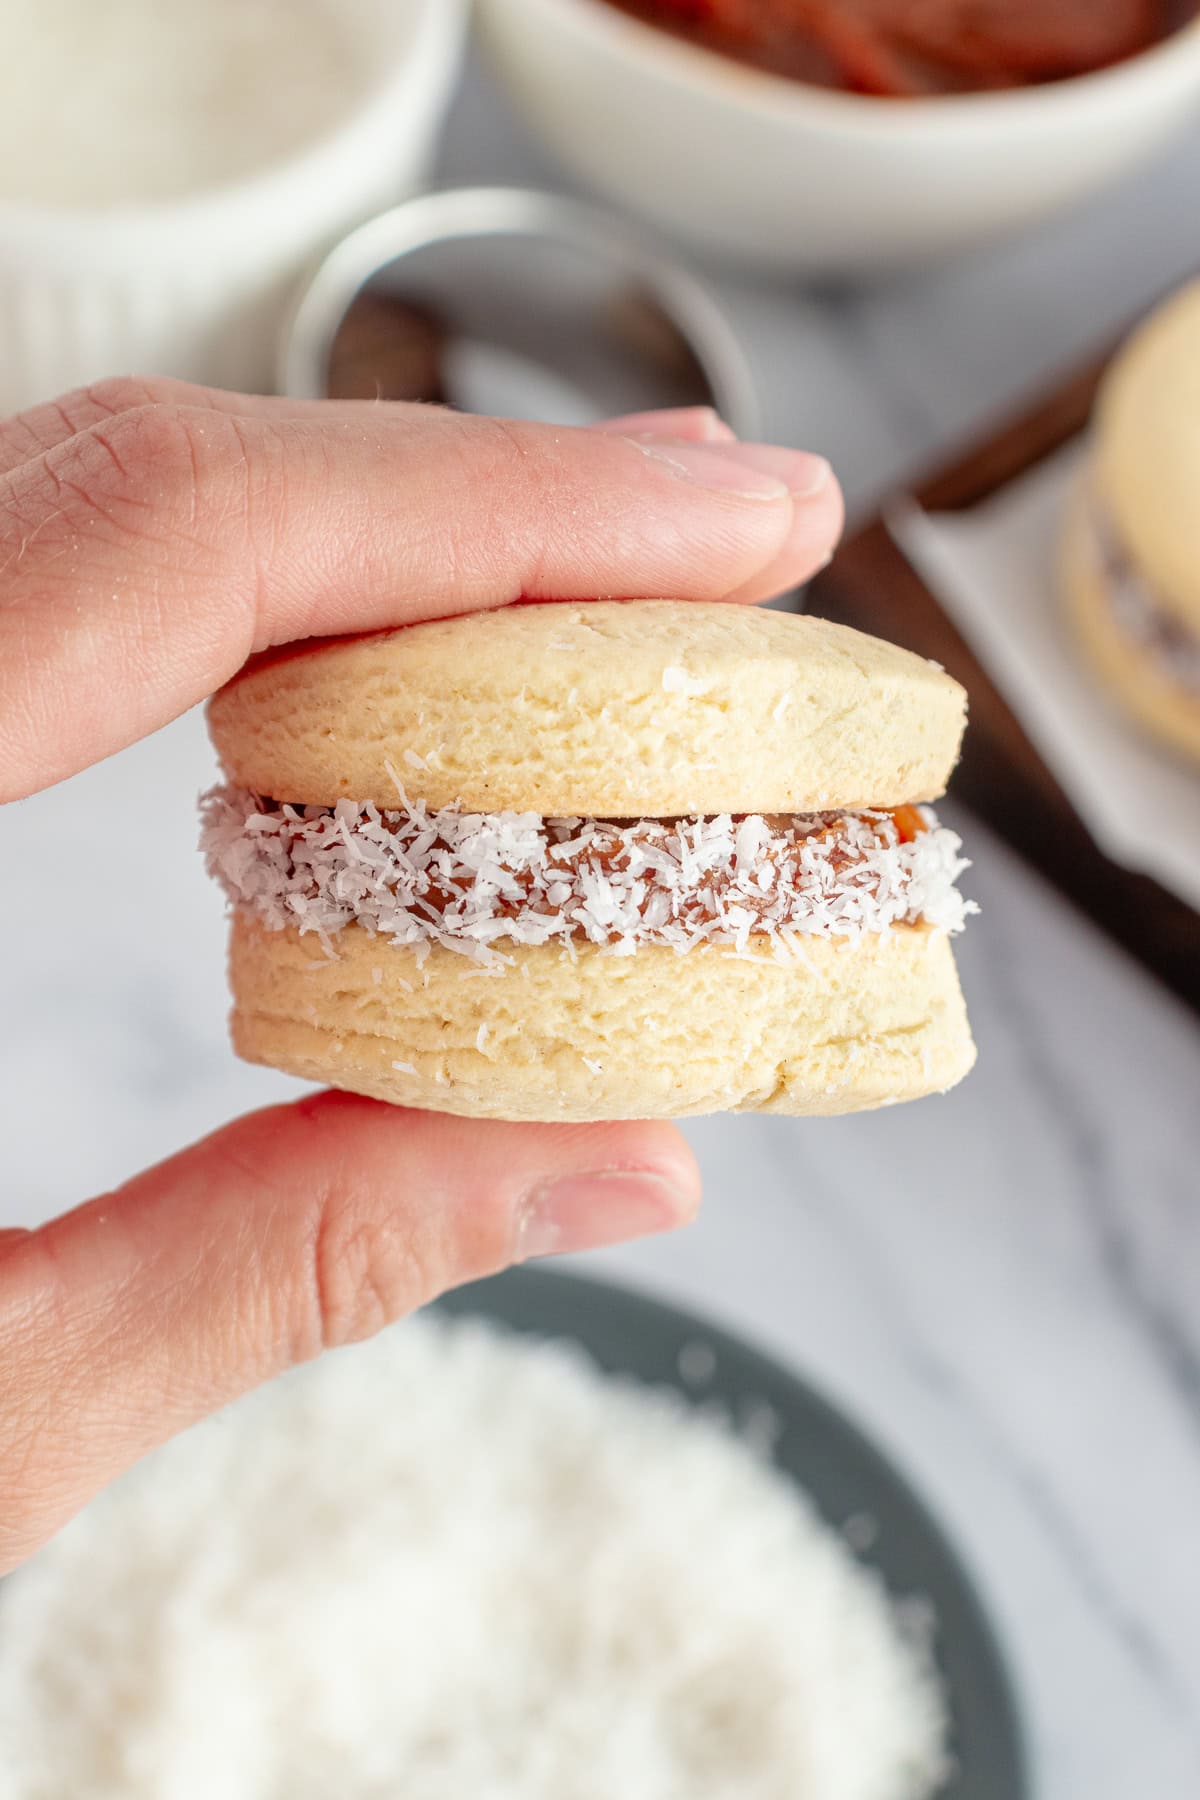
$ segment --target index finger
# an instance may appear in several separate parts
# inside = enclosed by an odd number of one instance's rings
[[[328,416],[335,413],[348,418],[370,413],[381,404],[376,400],[343,400],[335,402],[278,396],[245,395],[160,376],[117,376],[83,386],[0,421],[0,476],[9,474],[23,464],[97,424],[105,424],[121,414],[149,405],[193,406],[214,411],[281,419]],[[643,431],[697,441],[732,440],[736,435],[709,406],[694,406],[607,419],[590,428],[633,435]],[[391,409],[398,414],[402,407],[420,415],[428,409],[421,403],[396,403]]]
[[[294,418],[153,403],[99,423],[36,457],[0,481],[0,801],[35,791],[116,750],[182,712],[230,678],[252,652],[300,637],[356,632],[529,599],[655,596],[757,599],[801,579],[824,558],[841,523],[840,498],[825,464],[803,453],[756,445],[675,443],[388,406]]]

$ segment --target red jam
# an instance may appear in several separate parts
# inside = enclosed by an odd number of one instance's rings
[[[1195,0],[611,0],[623,10],[675,32],[704,47],[800,81],[876,96],[901,97],[1019,87],[1071,78],[1123,61],[1172,33],[1197,12]]]

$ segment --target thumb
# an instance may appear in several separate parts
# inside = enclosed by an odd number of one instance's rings
[[[16,1565],[118,1472],[174,1433],[291,1365],[370,1334],[450,1287],[533,1255],[592,1247],[684,1223],[698,1202],[698,1178],[689,1149],[669,1125],[639,1123],[567,1127],[505,1124],[410,1112],[342,1094],[325,1093],[250,1116],[37,1232],[13,1234],[0,1248],[0,1572]]]

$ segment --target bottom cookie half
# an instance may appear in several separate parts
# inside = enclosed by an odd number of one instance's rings
[[[699,945],[684,954],[653,945],[624,958],[583,943],[573,959],[557,946],[501,946],[513,959],[497,973],[485,972],[459,953],[434,947],[421,963],[415,952],[351,926],[336,935],[330,960],[315,937],[267,929],[245,914],[235,914],[231,945],[234,1046],[240,1055],[311,1080],[407,1106],[471,1116],[527,1120],[593,1120],[681,1116],[727,1110],[829,1115],[872,1108],[945,1090],[967,1074],[975,1054],[949,941],[943,934],[912,926],[854,941],[813,937],[786,964],[772,959],[766,944],[747,958],[723,946]]]

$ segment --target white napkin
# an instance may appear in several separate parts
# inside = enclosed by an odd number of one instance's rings
[[[1059,599],[1055,567],[1059,530],[1085,451],[1075,443],[972,510],[950,514],[927,514],[911,502],[894,508],[887,521],[893,536],[993,678],[1098,844],[1113,861],[1149,875],[1200,910],[1200,777],[1126,723],[1075,648]]]

